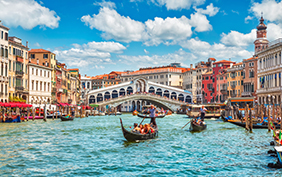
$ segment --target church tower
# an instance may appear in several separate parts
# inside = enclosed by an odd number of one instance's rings
[[[255,45],[255,54],[260,51],[268,47],[269,40],[268,42],[267,37],[267,27],[264,23],[264,19],[262,15],[260,19],[260,23],[257,27],[257,38],[254,43]]]

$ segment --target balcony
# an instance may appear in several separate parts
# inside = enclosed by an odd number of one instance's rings
[[[24,87],[20,86],[16,86],[15,89],[15,91],[21,92],[24,91]]]
[[[237,94],[232,93],[231,96],[232,97],[237,97]]]
[[[19,62],[23,63],[24,61],[24,59],[22,57],[18,56],[16,56],[16,61]]]
[[[244,97],[249,97],[253,96],[254,92],[242,92],[241,96]]]
[[[208,88],[209,91],[213,91],[213,88]]]
[[[24,74],[24,72],[22,71],[15,71],[16,76],[18,77],[22,77]]]
[[[236,85],[231,85],[231,88],[234,89],[236,88]]]
[[[219,91],[223,94],[227,94],[227,90],[228,89],[224,88]]]

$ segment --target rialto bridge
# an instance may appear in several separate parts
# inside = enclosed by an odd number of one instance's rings
[[[182,105],[188,103],[192,103],[192,96],[191,92],[187,91],[177,88],[165,85],[159,84],[149,81],[145,78],[137,78],[129,82],[126,82],[108,87],[89,91],[86,95],[87,101],[90,105],[94,103],[100,106],[106,106],[106,105],[115,107],[125,102],[134,100],[141,100],[143,105],[147,103],[151,103],[159,107],[163,107],[165,109],[169,109],[175,111]],[[132,103],[137,104],[137,101],[135,102]],[[135,108],[138,106],[136,105]]]

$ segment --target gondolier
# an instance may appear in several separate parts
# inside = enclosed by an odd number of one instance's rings
[[[152,105],[151,104],[151,108],[149,110],[150,114],[149,115],[151,119],[150,124],[151,124],[156,127],[157,127],[156,120],[156,107]]]
[[[203,105],[202,108],[200,110],[201,120],[204,121],[205,115],[207,110]]]

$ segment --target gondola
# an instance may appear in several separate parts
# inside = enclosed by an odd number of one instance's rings
[[[138,113],[137,116],[141,118],[149,118],[147,119],[151,118],[149,115],[143,114]],[[163,114],[156,116],[156,118],[163,118],[167,115],[166,114]]]
[[[190,130],[193,131],[201,131],[206,129],[207,127],[207,125],[206,124],[200,125],[196,123],[193,121],[192,121],[190,125]]]
[[[73,121],[74,119],[74,117],[71,117],[71,116],[67,118],[68,117],[62,116],[61,119],[61,121]]]
[[[246,128],[244,127],[246,127],[246,123],[244,122],[242,122],[238,120],[229,120],[227,121],[238,126]],[[253,124],[253,129],[268,129],[268,125],[266,124],[262,124],[264,125],[260,124]],[[275,123],[275,127],[278,129],[280,129],[280,125],[276,124]]]
[[[142,134],[131,132],[125,129],[122,122],[122,119],[120,119],[121,126],[123,134],[126,140],[129,141],[145,140],[152,139],[158,136],[158,128],[154,129],[155,131],[154,133],[144,134]]]

